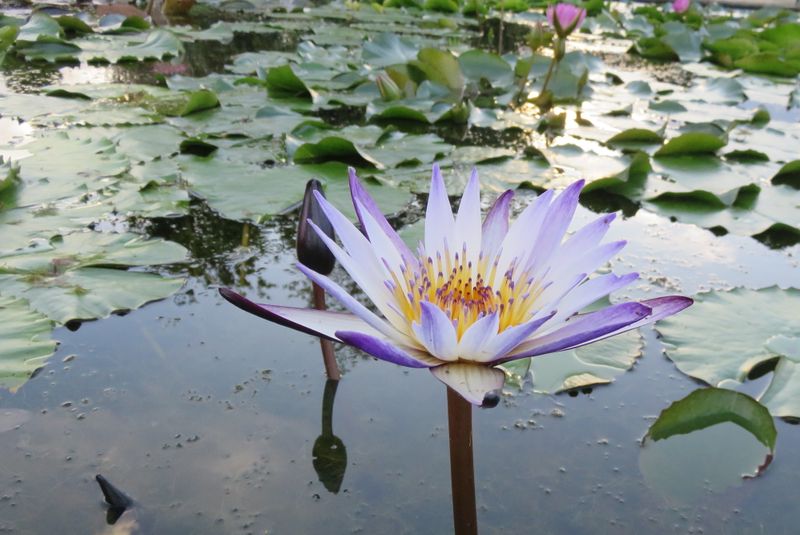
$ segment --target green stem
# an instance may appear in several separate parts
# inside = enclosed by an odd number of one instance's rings
[[[540,96],[544,94],[550,82],[555,66],[558,62],[556,55],[554,55],[549,66],[547,73],[540,92]]]

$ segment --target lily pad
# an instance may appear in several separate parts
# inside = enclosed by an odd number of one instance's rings
[[[777,433],[772,416],[766,408],[748,395],[731,390],[715,388],[703,388],[694,391],[688,396],[675,402],[662,412],[648,431],[645,440],[649,438],[655,441],[664,440],[676,435],[686,434],[725,422],[731,422],[747,430],[761,443],[774,452],[777,437]]]
[[[680,314],[661,323],[658,329],[667,345],[666,354],[682,372],[718,387],[735,388],[760,368],[770,369],[774,365],[773,378],[764,393],[758,398],[774,416],[800,417],[800,379],[798,354],[787,355],[779,354],[771,344],[778,335],[796,339],[800,328],[800,317],[795,312],[800,306],[800,290],[773,287],[756,291],[739,289],[728,292],[713,292],[698,295],[694,306]]]
[[[671,139],[654,154],[654,157],[691,155],[702,154],[713,154],[727,143],[724,140],[715,135],[702,132],[687,132]]]
[[[8,296],[0,295],[0,388],[14,391],[28,379],[54,352],[57,344],[51,337],[53,323],[43,315],[31,310],[26,301]]]
[[[800,160],[796,160],[786,164],[772,177],[771,182],[774,184],[786,184],[796,189],[800,189]]]

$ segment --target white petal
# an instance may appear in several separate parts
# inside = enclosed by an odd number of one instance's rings
[[[521,261],[530,250],[531,246],[537,239],[553,195],[553,190],[547,190],[537,197],[520,215],[510,227],[501,245],[497,271],[498,276],[502,276],[508,269],[514,261]],[[490,264],[493,259],[488,259]]]
[[[392,306],[395,298],[385,285],[386,280],[382,267],[380,270],[368,265],[376,260],[371,252],[355,258],[349,255],[312,222],[308,222],[321,238],[340,264],[348,273],[356,284],[363,290],[378,309],[397,328],[402,330],[401,325],[405,324],[405,319],[400,316]]]
[[[427,254],[433,256],[439,251],[443,251],[445,241],[452,249],[454,241],[454,221],[452,210],[441,173],[438,164],[434,164],[433,169],[430,191],[426,210],[425,235],[424,243]]]
[[[481,249],[481,227],[480,188],[477,169],[473,168],[471,175],[461,199],[455,223],[455,242],[452,246],[460,252],[465,244],[466,246],[468,258],[464,260],[472,260],[476,266]]]
[[[554,324],[559,322],[565,320],[574,313],[579,312],[587,306],[619,289],[623,288],[638,279],[638,273],[633,273],[627,274],[619,277],[612,273],[596,277],[585,282],[571,291],[558,303],[557,308],[558,312],[553,319]]]
[[[487,214],[482,226],[481,233],[481,245],[483,257],[491,260],[493,259],[508,231],[509,225],[509,221],[510,203],[514,194],[513,190],[507,190],[497,198]]]
[[[487,393],[502,388],[505,377],[503,371],[487,366],[463,363],[453,363],[431,368],[431,372],[435,377],[454,390],[465,399],[474,405],[481,405]]]
[[[412,345],[416,345],[412,338],[408,336],[403,332],[397,329],[370,311],[363,305],[354,298],[345,290],[331,279],[312,270],[298,263],[297,267],[308,277],[336,299],[351,312],[356,315],[376,330],[388,338],[399,341],[401,343]],[[340,329],[343,330],[361,330],[359,329]]]
[[[499,320],[499,312],[494,312],[479,319],[467,328],[459,341],[458,348],[458,355],[465,360],[475,360],[475,356],[480,355],[484,346],[494,337],[498,336]]]
[[[420,323],[413,323],[412,328],[418,340],[428,351],[432,356],[445,361],[452,361],[457,360],[457,338],[455,329],[450,319],[441,309],[426,301],[422,301]]]
[[[579,180],[566,188],[553,202],[549,208],[537,240],[531,249],[530,256],[524,264],[531,275],[535,277],[547,269],[552,255],[561,243],[574,215],[578,202],[579,195],[585,181]]]

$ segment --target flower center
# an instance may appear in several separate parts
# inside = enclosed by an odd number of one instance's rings
[[[514,264],[504,273],[498,277],[498,260],[490,265],[480,254],[475,262],[470,260],[465,246],[460,253],[451,254],[446,247],[444,253],[437,253],[435,258],[421,253],[418,263],[413,269],[406,264],[401,268],[403,279],[394,276],[394,283],[387,284],[395,295],[401,313],[409,323],[421,321],[421,301],[428,301],[444,312],[454,324],[459,339],[472,324],[489,314],[499,313],[499,332],[529,320],[534,310],[534,304],[543,288],[525,273],[516,274]]]

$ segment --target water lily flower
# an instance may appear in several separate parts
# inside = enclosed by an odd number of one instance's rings
[[[567,3],[561,3],[548,6],[546,13],[547,18],[551,26],[555,29],[556,33],[561,39],[565,38],[581,25],[586,15],[586,9]]]
[[[672,296],[617,304],[582,314],[583,308],[634,281],[638,274],[589,276],[620,251],[626,242],[600,243],[615,215],[606,214],[566,237],[584,181],[577,181],[558,195],[551,189],[541,194],[509,225],[509,214],[513,191],[502,193],[481,222],[480,193],[477,171],[473,171],[454,217],[439,168],[435,165],[425,217],[425,233],[416,253],[403,243],[360,183],[354,171],[350,169],[350,191],[361,230],[320,195],[316,198],[341,240],[342,247],[321,230],[317,233],[374,305],[377,312],[368,309],[335,282],[299,263],[298,269],[338,300],[350,313],[313,310],[255,303],[228,289],[220,290],[223,296],[238,307],[269,320],[300,331],[351,345],[377,358],[406,367],[430,369],[433,375],[473,404],[481,405],[486,394],[503,387],[505,374],[497,366],[506,362],[576,348],[645,325],[680,311],[693,303],[688,297]]]
[[[675,13],[681,14],[687,11],[690,6],[691,0],[674,0],[672,3],[672,8]]]

